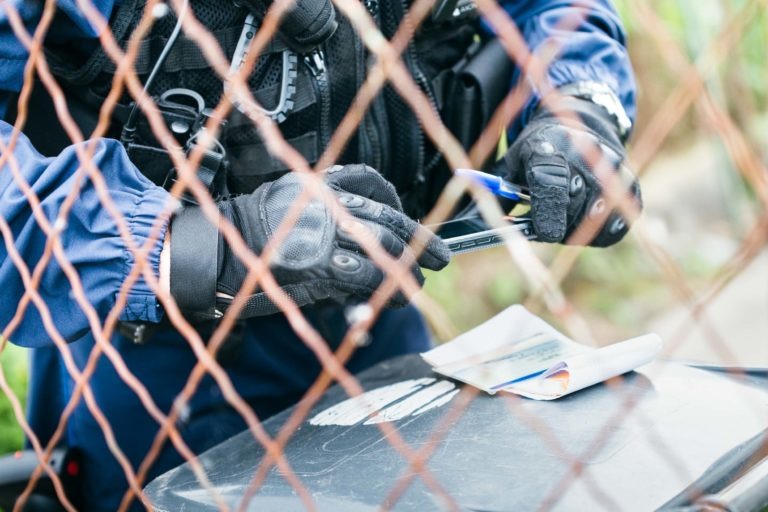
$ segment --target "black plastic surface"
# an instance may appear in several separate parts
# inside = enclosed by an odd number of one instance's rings
[[[546,508],[561,510],[590,510],[620,506],[633,510],[650,510],[662,506],[700,476],[714,461],[767,427],[768,379],[750,376],[749,385],[735,383],[732,378],[671,363],[656,363],[650,368],[549,403],[508,396],[478,394],[458,420],[446,421],[446,414],[461,401],[456,397],[446,404],[390,423],[412,448],[433,450],[427,466],[433,478],[451,495],[460,509],[497,512]],[[440,510],[445,505],[392,447],[378,426],[359,421],[347,426],[310,424],[310,418],[349,398],[338,386],[329,390],[294,435],[286,449],[287,459],[320,511],[360,511],[380,509],[399,479],[413,477],[406,491],[387,507],[397,510]],[[201,460],[220,497],[236,510],[262,459],[264,451],[247,431],[201,455]],[[216,510],[215,501],[184,465],[153,481],[145,490],[155,510]],[[437,378],[417,355],[387,361],[358,376],[366,391],[410,379]],[[247,510],[305,510],[304,505],[278,469],[271,468],[257,495],[250,502]],[[293,410],[285,411],[264,423],[268,432],[274,436]],[[573,459],[586,475],[573,481]]]

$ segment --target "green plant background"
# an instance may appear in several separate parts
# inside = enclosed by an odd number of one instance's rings
[[[3,351],[0,360],[0,364],[6,380],[15,394],[23,401],[26,393],[28,376],[26,354],[24,349],[8,344]],[[20,448],[23,443],[23,433],[17,422],[11,403],[6,396],[0,395],[0,453],[6,453]]]

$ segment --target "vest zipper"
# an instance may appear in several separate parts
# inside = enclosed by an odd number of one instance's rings
[[[389,158],[388,151],[391,150],[389,139],[389,123],[384,103],[384,98],[381,92],[373,101],[368,115],[365,118],[366,124],[372,143],[372,149],[374,161],[378,167],[374,167],[385,177],[389,172]]]
[[[320,113],[320,133],[321,151],[325,149],[330,139],[330,110],[331,104],[327,70],[325,63],[325,54],[321,48],[317,48],[309,54],[305,56],[305,63],[315,79],[316,88],[317,88]]]
[[[416,82],[424,92],[428,99],[433,109],[437,112],[437,103],[428,81],[418,64],[418,58],[413,41],[410,41],[407,48],[407,56],[406,63],[412,74]],[[419,124],[418,129],[419,136],[418,143],[418,165],[416,171],[416,179],[415,184],[417,196],[417,200],[421,201],[423,190],[426,180],[426,159],[425,140],[426,134],[423,128]],[[407,9],[407,5],[403,2],[404,9]]]
[[[388,170],[388,161],[386,152],[389,148],[388,133],[389,128],[382,92],[374,98],[363,122],[363,134],[368,146],[366,149],[367,153],[363,153],[363,161],[370,162],[370,165],[386,177]],[[364,71],[358,85],[358,90],[367,75],[366,58],[369,54],[366,48],[356,35],[355,44],[358,57],[358,68]],[[379,14],[379,5],[377,0],[364,0],[364,4],[378,26],[380,25]]]
[[[412,189],[408,194],[409,205],[403,205],[414,209],[408,213],[420,217],[425,214],[423,202],[424,198],[424,189],[426,182],[426,164],[425,131],[418,123],[416,127],[417,137],[417,164],[412,168],[416,178],[412,182]],[[407,68],[411,73],[416,82],[426,95],[433,109],[437,112],[437,103],[428,80],[418,64],[419,60],[413,39],[408,44],[407,49],[403,56]],[[400,0],[401,14],[401,21],[408,14],[409,0]]]

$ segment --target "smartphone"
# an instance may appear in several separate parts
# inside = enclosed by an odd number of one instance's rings
[[[518,232],[530,240],[536,239],[530,218],[506,216],[509,225],[502,228],[491,228],[478,213],[430,226],[447,245],[453,254],[459,254],[497,246],[504,243],[503,235],[514,231]]]

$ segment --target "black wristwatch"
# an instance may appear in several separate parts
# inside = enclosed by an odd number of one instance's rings
[[[558,89],[558,93],[562,95],[576,97],[590,102],[603,108],[615,123],[622,143],[625,143],[632,131],[632,122],[618,97],[610,87],[603,83],[587,81],[583,81],[566,85]]]

